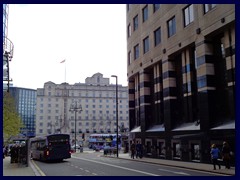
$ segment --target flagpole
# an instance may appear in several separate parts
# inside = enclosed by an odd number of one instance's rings
[[[65,83],[66,81],[66,59],[65,61]]]

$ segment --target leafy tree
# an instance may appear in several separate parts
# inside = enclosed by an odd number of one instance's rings
[[[22,120],[21,119],[17,111],[16,110],[14,99],[10,94],[11,93],[5,92],[3,98],[3,131],[4,139],[6,140],[10,138],[11,136],[15,136],[19,134],[20,130],[23,126]]]

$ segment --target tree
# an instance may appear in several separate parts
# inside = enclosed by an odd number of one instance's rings
[[[20,130],[23,126],[22,120],[21,119],[17,111],[16,110],[14,99],[8,92],[4,92],[3,101],[3,131],[4,139],[6,140],[10,138],[11,136],[15,136],[19,134]]]

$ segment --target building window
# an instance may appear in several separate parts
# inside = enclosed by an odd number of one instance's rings
[[[193,22],[194,18],[193,11],[193,5],[192,4],[190,5],[184,9],[184,26],[186,27],[188,25],[192,22]]]
[[[143,50],[144,54],[149,51],[149,37],[146,37],[143,41]]]
[[[161,28],[160,27],[154,31],[154,46],[156,46],[161,43]]]
[[[168,28],[168,37],[170,37],[174,35],[175,33],[176,35],[176,23],[175,16],[167,22]]]
[[[131,56],[131,51],[129,51],[128,54],[128,65],[130,65],[132,61]]]
[[[176,158],[180,158],[181,154],[180,148],[180,144],[178,143],[173,143],[173,156]]]
[[[153,12],[155,12],[160,8],[160,4],[153,4]]]
[[[134,31],[138,29],[138,15],[136,15],[133,19],[133,29]]]
[[[129,23],[128,27],[128,31],[127,34],[129,38],[131,35],[131,25]]]
[[[200,159],[200,145],[198,144],[191,144],[191,154],[192,158],[191,156],[192,160],[196,160],[199,161]]]
[[[164,146],[164,142],[158,142],[158,155],[161,157],[165,157],[165,151]]]
[[[204,13],[206,13],[211,10],[215,7],[216,7],[216,4],[204,4]]]
[[[145,22],[148,18],[148,6],[145,6],[142,10],[142,14],[143,22]]]
[[[138,58],[139,58],[139,45],[138,43],[135,47],[134,45],[134,60]]]

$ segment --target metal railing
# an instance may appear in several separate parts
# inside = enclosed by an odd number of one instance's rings
[[[13,56],[14,50],[14,45],[11,40],[6,37],[4,37],[3,42],[3,53],[4,55],[8,55],[8,56],[9,59],[8,59],[10,62]]]

